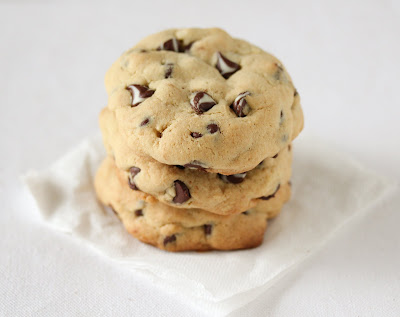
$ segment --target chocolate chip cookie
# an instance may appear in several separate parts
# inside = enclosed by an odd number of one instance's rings
[[[100,126],[108,155],[97,172],[95,186],[99,200],[115,212],[129,232],[140,240],[169,251],[200,250],[229,250],[255,247],[262,242],[268,219],[277,215],[290,196],[290,183],[292,155],[291,144],[303,128],[303,114],[300,102],[300,97],[282,63],[272,55],[245,41],[233,38],[221,29],[192,29],[170,29],[150,36],[127,51],[113,64],[106,74],[105,83],[108,96],[108,106],[100,113]]]
[[[289,181],[291,174],[292,152],[287,145],[272,157],[264,159],[256,168],[243,173],[228,175],[206,172],[202,166],[196,162],[192,162],[183,166],[171,166],[160,163],[153,159],[138,155],[135,149],[128,146],[125,141],[125,136],[120,133],[113,113],[105,107],[100,116],[100,124],[103,135],[104,144],[110,156],[107,161],[109,165],[117,165],[132,190],[139,190],[152,195],[161,202],[177,208],[197,208],[224,215],[239,213],[255,206],[260,198],[271,195],[279,184],[285,184]]]
[[[290,197],[290,187],[288,183],[282,184],[269,196],[259,200],[255,207],[238,214],[225,216],[212,213],[199,209],[187,209],[177,208],[161,203],[152,196],[140,191],[132,190],[126,179],[125,173],[119,169],[107,158],[99,168],[95,180],[95,187],[100,201],[106,206],[111,207],[121,220],[127,231],[140,240],[144,242],[169,251],[200,250],[229,250],[255,247],[262,243],[263,237],[267,224],[267,219],[276,216],[282,206]]]
[[[303,117],[299,96],[289,76],[281,62],[273,56],[245,41],[233,38],[221,29],[171,29],[149,36],[127,51],[112,65],[106,75],[105,84],[109,96],[107,109],[114,113],[117,124],[129,147],[141,155],[170,166],[184,166],[190,164],[201,166],[205,171],[228,175],[244,173],[254,169],[262,161],[273,156],[288,145],[296,137],[303,127]]]

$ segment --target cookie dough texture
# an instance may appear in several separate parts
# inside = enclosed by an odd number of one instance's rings
[[[241,40],[232,38],[221,29],[171,29],[147,37],[122,55],[111,67],[106,75],[105,82],[108,95],[108,109],[114,116],[121,133],[124,137],[128,147],[146,157],[167,165],[183,165],[199,161],[206,171],[228,175],[250,171],[266,158],[273,156],[289,144],[296,137],[303,127],[303,117],[298,94],[292,83],[291,79],[280,61],[259,48]],[[113,153],[120,158],[120,153]]]
[[[125,138],[119,133],[114,114],[105,108],[100,115],[100,125],[102,129],[105,146],[110,156],[109,160],[114,162],[123,172],[126,182],[128,182],[131,167],[139,168],[139,172],[132,178],[137,189],[152,195],[161,202],[177,208],[198,208],[222,215],[239,213],[255,206],[259,197],[271,195],[279,184],[284,184],[289,181],[291,174],[292,152],[287,145],[273,157],[267,158],[255,168],[241,176],[240,183],[231,183],[227,178],[220,174],[207,172],[198,168],[184,168],[162,164],[153,159],[141,156],[126,144]],[[172,201],[175,196],[174,181],[182,181],[189,189],[191,198],[182,204],[177,204]],[[114,160],[110,155],[114,153]]]
[[[268,200],[261,200],[252,208],[239,214],[224,216],[198,209],[189,209],[175,208],[161,203],[152,196],[140,191],[132,191],[127,182],[124,174],[111,160],[107,159],[103,163],[97,173],[95,180],[95,186],[99,199],[103,204],[112,208],[121,220],[127,231],[141,241],[169,251],[202,250],[230,250],[256,247],[262,243],[265,230],[267,226],[267,219],[274,217],[278,214],[282,206],[290,197],[290,185],[286,183],[281,185],[275,196]]]

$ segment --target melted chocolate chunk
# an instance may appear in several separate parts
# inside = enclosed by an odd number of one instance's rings
[[[142,209],[138,209],[140,210],[135,210],[135,214],[137,217],[142,216],[143,216],[143,213]]]
[[[169,243],[175,242],[176,241],[176,237],[174,234],[166,237],[165,237],[163,242],[164,246],[168,244]]]
[[[204,227],[204,231],[205,235],[210,235],[212,232],[213,226],[210,224],[205,224]]]
[[[212,124],[214,123],[207,125],[207,129],[209,133],[213,134],[219,131],[219,126],[216,124]]]
[[[178,40],[176,38],[172,38],[162,43],[157,50],[164,50],[178,52],[182,52],[182,41]]]
[[[243,182],[245,178],[247,173],[246,172],[244,173],[230,175],[226,175],[218,174],[218,175],[223,181],[227,183],[238,184]]]
[[[190,53],[191,48],[194,42],[192,42],[186,45],[184,45],[183,41],[175,38],[172,38],[166,41],[157,48],[158,51],[163,50],[172,51],[180,53]]]
[[[276,194],[280,188],[280,184],[279,184],[273,194],[267,196],[263,196],[258,199],[264,200],[268,200],[275,197]]]
[[[150,120],[148,119],[150,118],[147,118],[141,122],[140,125],[140,126],[144,126],[148,124]]]
[[[226,79],[227,79],[233,74],[241,68],[240,65],[235,63],[227,58],[219,52],[217,52],[217,62],[216,67],[222,76]]]
[[[136,167],[131,167],[129,170],[129,175],[128,179],[129,187],[133,190],[139,190],[139,189],[134,182],[134,178],[141,170],[140,168]]]
[[[140,85],[133,84],[126,87],[126,89],[130,91],[132,97],[131,106],[131,107],[135,107],[137,106],[146,99],[150,97],[154,94],[155,91],[148,88],[148,87]]]
[[[166,66],[165,76],[166,80],[167,78],[171,78],[172,77],[172,73],[174,68],[174,64],[170,63],[168,63],[164,66]]]
[[[203,136],[201,133],[196,132],[192,132],[191,135],[193,138],[199,138]]]
[[[175,180],[174,183],[176,195],[173,199],[173,202],[177,204],[181,204],[185,202],[191,198],[190,192],[188,188],[183,182],[179,180]]]
[[[190,100],[190,103],[194,111],[199,115],[209,110],[214,106],[216,105],[216,103],[211,97],[211,96],[204,92],[198,92],[194,94]]]
[[[250,95],[250,93],[246,91],[238,95],[231,106],[231,108],[235,113],[238,117],[246,117],[250,111],[250,108],[245,98],[246,98],[246,96]]]

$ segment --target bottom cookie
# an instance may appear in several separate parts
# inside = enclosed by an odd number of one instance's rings
[[[105,205],[111,207],[121,220],[127,231],[141,241],[169,251],[184,251],[195,250],[199,251],[212,250],[228,250],[252,248],[258,246],[262,243],[265,230],[267,226],[267,219],[275,217],[280,211],[283,205],[290,197],[290,184],[281,184],[275,194],[258,201],[256,207],[238,214],[223,216],[199,209],[188,209],[176,208],[161,203],[151,195],[138,191],[131,190],[126,181],[124,173],[116,167],[112,160],[105,160],[100,167],[95,177],[95,187],[99,200]]]

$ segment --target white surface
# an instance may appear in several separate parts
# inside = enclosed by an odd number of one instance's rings
[[[278,56],[288,69],[301,95],[306,118],[306,129],[332,142],[368,166],[385,175],[400,178],[400,109],[398,93],[400,68],[400,6],[398,1],[332,1],[328,2],[291,1],[137,1],[131,0],[117,5],[88,4],[84,5],[48,4],[42,2],[0,3],[0,93],[1,116],[0,194],[3,207],[0,216],[0,313],[11,310],[21,316],[112,316],[204,316],[177,296],[168,294],[159,285],[151,285],[141,276],[117,268],[112,263],[80,245],[77,241],[46,226],[41,220],[30,197],[23,190],[18,175],[30,168],[44,168],[85,137],[97,130],[97,113],[106,103],[103,76],[108,66],[127,48],[147,34],[170,26],[221,26],[237,37],[245,38]],[[400,190],[395,197],[375,207],[363,218],[358,220],[321,251],[253,302],[231,314],[235,316],[374,316],[398,316],[400,311],[400,241],[398,230],[400,219]]]
[[[135,273],[139,272],[148,276],[148,282],[161,284],[170,293],[184,294],[189,302],[208,315],[220,315],[229,313],[252,301],[305,259],[322,247],[356,216],[362,216],[368,207],[372,207],[395,189],[398,183],[379,176],[361,167],[355,162],[318,139],[303,134],[296,142],[296,159],[293,164],[292,191],[292,199],[285,207],[283,213],[269,224],[263,245],[255,249],[232,252],[187,252],[180,254],[164,252],[133,239],[124,229],[119,219],[110,211],[101,207],[97,200],[93,184],[93,178],[101,162],[106,155],[100,135],[86,139],[78,146],[44,171],[30,171],[24,179],[35,199],[40,211],[45,219],[56,228],[77,238],[82,242],[114,260],[117,267],[124,267]]]

